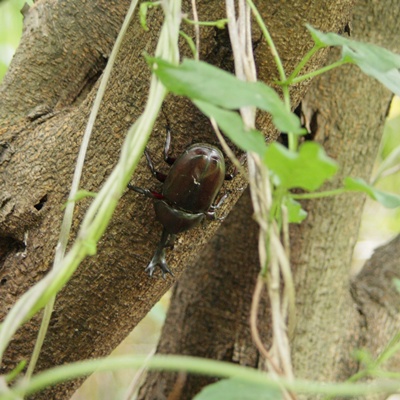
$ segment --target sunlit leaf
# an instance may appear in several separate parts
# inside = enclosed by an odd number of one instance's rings
[[[235,379],[225,379],[207,386],[198,394],[194,398],[194,400],[272,400],[282,400],[282,394],[276,388],[254,383],[245,382]]]
[[[291,223],[300,223],[307,217],[307,213],[303,208],[302,210],[301,204],[290,197],[285,197],[283,204],[285,205],[288,211],[288,222]]]
[[[220,128],[232,141],[238,147],[245,151],[253,151],[263,156],[267,147],[263,136],[258,130],[246,130],[241,117],[237,112],[229,111],[220,108],[208,103],[198,100],[194,101],[194,103],[206,116],[214,118]]]
[[[400,95],[400,55],[394,53],[382,47],[372,44],[355,41],[333,33],[324,33],[319,31],[308,25],[307,26],[315,43],[321,47],[332,46],[338,46],[342,47],[342,57],[348,61],[359,66],[364,73],[373,77],[379,81],[395,94]]]
[[[333,176],[338,171],[338,165],[333,159],[329,158],[322,147],[318,144],[314,142],[305,142],[300,147],[298,152],[291,151],[279,143],[274,143],[269,145],[264,157],[264,161],[268,167],[272,170],[280,185],[288,189],[293,188],[301,188],[309,191],[313,191],[319,188],[325,181]]]
[[[230,110],[236,110],[244,106],[254,106],[271,114],[274,123],[279,130],[296,134],[303,134],[307,132],[302,128],[299,118],[293,113],[287,110],[283,102],[273,89],[261,82],[247,82],[240,80],[231,74],[204,62],[186,59],[178,66],[157,58],[146,57],[153,71],[166,87],[170,91],[178,95],[186,96],[193,100],[200,100]]]
[[[388,208],[395,208],[400,206],[400,196],[392,193],[385,192],[375,188],[360,178],[355,178],[347,177],[344,181],[344,186],[347,190],[352,191],[363,192],[373,199],[377,201],[383,205]]]

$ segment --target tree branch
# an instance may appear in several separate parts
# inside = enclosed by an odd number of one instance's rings
[[[400,296],[393,282],[394,278],[400,279],[400,236],[398,236],[390,242],[376,249],[370,260],[368,260],[362,270],[355,278],[352,283],[352,292],[363,319],[364,326],[363,327],[361,341],[362,347],[370,352],[374,357],[378,357],[393,338],[400,330]],[[400,355],[398,351],[397,354],[382,366],[389,371],[398,371],[400,366]]]

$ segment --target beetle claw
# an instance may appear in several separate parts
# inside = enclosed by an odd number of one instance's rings
[[[153,274],[157,266],[159,266],[162,272],[162,278],[165,279],[167,273],[171,275],[171,276],[175,276],[174,275],[168,266],[165,257],[165,247],[159,247],[156,251],[152,259],[146,268],[145,267],[145,272],[148,272],[150,278]]]
[[[166,275],[166,273],[170,274],[173,278],[174,276],[174,275],[170,269],[168,267],[166,263],[162,265],[160,265],[160,267],[162,271],[162,277],[165,281]]]

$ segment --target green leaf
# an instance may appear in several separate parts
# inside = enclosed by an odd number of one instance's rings
[[[400,206],[400,196],[392,193],[384,192],[380,190],[375,188],[360,178],[355,178],[347,177],[344,181],[344,188],[350,191],[363,192],[367,194],[371,198],[377,201],[383,205],[388,208],[395,208]]]
[[[254,106],[271,114],[275,126],[283,132],[288,132],[301,135],[307,132],[302,128],[299,118],[293,113],[287,110],[283,102],[274,90],[261,82],[247,82],[240,80],[231,74],[204,62],[185,59],[181,65],[177,66],[157,58],[147,57],[147,61],[155,74],[162,82],[168,90],[176,94],[188,97],[192,100],[200,100],[230,110],[236,110],[244,106]]]
[[[263,157],[267,147],[263,136],[258,130],[246,130],[241,117],[238,113],[222,109],[211,104],[199,100],[195,100],[194,103],[206,116],[214,118],[220,128],[232,141],[235,145],[246,151],[252,151],[258,153]]]
[[[399,148],[400,146],[399,142],[400,120],[400,114],[394,116],[390,116],[386,119],[384,129],[384,135],[383,133],[380,155],[383,160],[389,158],[394,151],[400,152]]]
[[[307,212],[303,209],[302,208],[300,203],[296,201],[292,198],[288,196],[286,198],[285,196],[283,203],[286,207],[288,211],[288,222],[291,223],[301,223],[307,216]]]
[[[317,46],[322,47],[320,48],[331,46],[343,46],[347,44],[347,41],[352,41],[350,40],[349,40],[344,37],[334,33],[324,33],[314,28],[310,25],[306,23],[306,28],[308,29],[310,33],[312,38]]]
[[[372,44],[355,41],[333,33],[323,33],[307,25],[307,29],[309,30],[314,41],[319,47],[334,46],[338,46],[342,47],[342,58],[359,66],[362,71],[366,74],[373,77],[379,81],[395,94],[400,95],[400,55],[393,53],[386,49]]]
[[[260,384],[244,382],[237,379],[225,379],[216,383],[206,386],[199,394],[194,397],[194,400],[222,400],[220,399],[229,400],[281,400],[282,396],[281,392],[275,388]]]
[[[325,181],[333,176],[338,171],[338,165],[333,159],[329,158],[322,147],[318,144],[314,142],[305,142],[300,147],[298,152],[291,151],[279,143],[274,143],[269,145],[264,157],[264,162],[273,172],[278,182],[278,184],[288,189],[293,188],[301,188],[309,191],[313,191],[319,188]]]

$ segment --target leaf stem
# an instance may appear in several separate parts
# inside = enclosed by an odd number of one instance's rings
[[[221,19],[214,21],[196,21],[191,19],[185,18],[184,18],[181,20],[191,25],[195,25],[212,27],[214,26],[220,29],[223,29],[228,22],[228,19]]]
[[[295,194],[291,194],[292,198],[297,200],[306,199],[311,199],[328,197],[342,194],[348,191],[347,189],[343,188],[334,189],[334,190],[319,192],[311,193]]]
[[[349,61],[344,59],[341,59],[329,65],[301,76],[299,76],[291,80],[283,81],[282,80],[281,85],[295,84],[306,80],[319,75],[327,72],[333,69],[341,66],[345,64],[349,63]]]
[[[181,29],[179,32],[180,36],[184,38],[186,41],[189,47],[192,52],[194,58],[197,59],[198,59],[199,55],[198,51],[194,42],[192,38],[183,31]]]
[[[307,53],[296,67],[292,73],[287,80],[287,82],[292,82],[298,75],[307,63],[317,51],[321,49],[321,47],[317,45],[314,45],[312,49]]]

